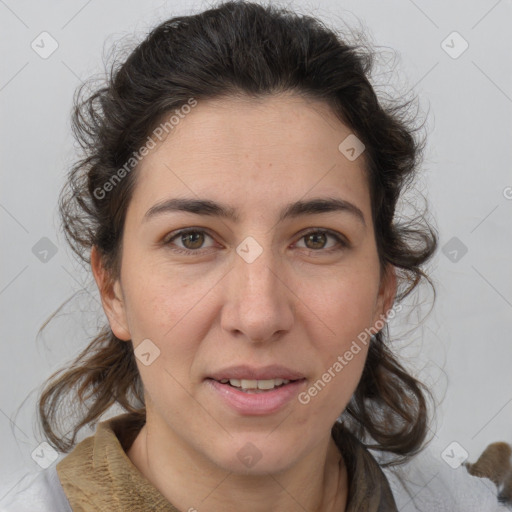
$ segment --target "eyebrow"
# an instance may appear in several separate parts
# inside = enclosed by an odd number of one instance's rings
[[[180,211],[209,216],[216,216],[237,222],[239,219],[236,209],[208,199],[178,198],[172,198],[158,203],[151,207],[145,214],[143,218],[143,222],[160,215],[171,212]],[[362,223],[366,228],[366,222],[363,212],[355,205],[345,200],[337,198],[318,198],[310,200],[293,202],[287,205],[282,209],[279,218],[279,222],[291,218],[295,218],[303,215],[307,215],[331,212],[345,212],[350,214]]]

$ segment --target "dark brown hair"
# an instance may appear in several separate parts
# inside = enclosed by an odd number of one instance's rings
[[[71,170],[60,197],[59,206],[65,236],[75,253],[88,265],[91,247],[96,245],[112,280],[118,275],[124,218],[136,181],[136,166],[103,195],[98,193],[134,155],[162,119],[194,98],[198,101],[233,96],[263,97],[288,91],[325,102],[365,145],[365,158],[378,254],[382,271],[389,263],[396,268],[400,288],[394,302],[401,302],[424,278],[434,288],[422,267],[437,249],[437,234],[423,216],[404,222],[395,221],[395,208],[400,195],[415,178],[424,144],[418,135],[417,116],[410,116],[411,100],[379,101],[369,79],[373,66],[374,52],[361,42],[351,44],[317,19],[272,6],[230,1],[195,15],[175,17],[160,24],[122,61],[112,64],[104,84],[91,94],[84,85],[76,91],[72,129],[84,153]],[[132,344],[118,339],[107,324],[74,361],[71,366],[53,374],[46,383],[39,400],[40,422],[49,443],[65,453],[75,445],[77,433],[86,425],[92,426],[115,402],[127,411],[145,415],[143,387],[135,361]],[[427,388],[404,369],[388,346],[389,331],[386,326],[372,338],[362,378],[342,417],[353,433],[372,448],[397,455],[392,463],[403,462],[423,447],[428,426]],[[67,398],[78,407],[73,418],[70,438],[57,430]]]

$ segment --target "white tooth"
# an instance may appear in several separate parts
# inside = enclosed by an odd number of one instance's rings
[[[269,389],[273,389],[278,383],[277,381],[282,379],[271,379],[267,380],[259,380],[257,381],[257,385],[258,389],[263,389],[261,390]]]
[[[229,382],[229,379],[224,379],[220,380],[221,383],[225,383],[224,384]]]
[[[287,384],[291,381],[284,379],[278,378],[276,379],[257,380],[241,379],[224,379],[220,382],[229,382],[232,386],[244,389],[245,390],[270,390],[274,388],[283,384]]]
[[[240,381],[242,389],[256,389],[257,387],[257,380],[247,380],[243,379]]]

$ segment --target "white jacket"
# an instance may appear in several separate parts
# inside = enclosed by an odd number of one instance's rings
[[[29,472],[18,482],[14,482],[4,483],[0,489],[0,512],[72,512],[72,511],[65,494],[60,484],[55,463],[47,469]]]

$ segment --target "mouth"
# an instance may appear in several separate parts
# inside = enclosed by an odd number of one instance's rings
[[[272,364],[267,366],[254,367],[249,365],[230,366],[209,374],[205,380],[208,385],[209,392],[213,393],[214,400],[221,403],[237,414],[250,416],[259,415],[268,415],[276,413],[291,404],[294,398],[306,385],[306,378],[304,374],[298,371],[279,364]]]
[[[290,379],[276,378],[259,380],[253,379],[237,379],[233,378],[229,379],[225,378],[220,380],[214,379],[210,379],[225,385],[227,385],[239,391],[250,394],[260,394],[275,390],[287,385],[305,379]]]
[[[281,377],[260,379],[247,379],[229,378],[225,377],[220,379],[208,378],[204,381],[208,384],[208,393],[212,393],[213,403],[218,403],[239,415],[248,416],[261,416],[274,414],[294,403],[294,399],[297,395],[306,385],[306,378],[285,379]]]

